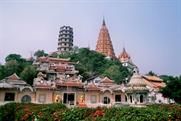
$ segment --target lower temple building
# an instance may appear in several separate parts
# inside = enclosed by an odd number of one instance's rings
[[[16,74],[14,74],[0,81],[0,104],[4,104],[10,102],[28,102],[40,104],[57,103],[62,103],[70,107],[75,107],[73,106],[82,107],[98,107],[106,106],[104,107],[121,106],[127,105],[132,106],[136,106],[140,107],[155,103],[168,103],[169,99],[164,97],[159,93],[159,89],[165,86],[164,82],[160,78],[151,76],[143,76],[137,73],[135,73],[127,84],[122,84],[118,85],[112,80],[107,77],[101,77],[91,80],[87,82],[83,82],[81,76],[76,74],[78,71],[75,70],[73,63],[66,59],[61,59],[45,57],[42,57],[34,63],[36,65],[39,72],[34,80],[33,86],[28,85],[25,81],[21,80]]]

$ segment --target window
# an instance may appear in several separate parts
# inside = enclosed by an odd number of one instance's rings
[[[105,104],[109,104],[110,102],[110,98],[108,97],[104,97],[103,100],[104,105]]]
[[[44,94],[40,94],[39,97],[39,102],[41,103],[45,103],[46,99],[46,95]]]
[[[26,103],[30,103],[31,101],[31,97],[28,95],[24,95],[21,100],[21,102]]]
[[[4,101],[14,101],[15,99],[15,93],[5,93],[5,96]]]
[[[115,102],[121,102],[121,95],[115,95]]]
[[[91,95],[90,98],[90,102],[92,103],[96,103],[97,101],[96,95]]]

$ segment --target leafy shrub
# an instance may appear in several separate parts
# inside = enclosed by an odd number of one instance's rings
[[[2,106],[0,106],[0,121],[14,121],[15,119],[15,113],[16,103],[8,103]]]
[[[31,104],[15,103],[11,103],[0,107],[0,121],[31,121],[36,119],[39,121],[180,121],[181,119],[181,106],[179,105],[154,105],[148,106],[144,108],[123,107],[101,108],[103,107],[93,108],[66,108],[65,105],[56,103],[57,104],[48,104],[44,105],[40,104]]]

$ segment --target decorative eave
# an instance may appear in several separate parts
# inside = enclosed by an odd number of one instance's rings
[[[34,88],[37,89],[53,89],[56,88],[49,85],[36,85],[35,83]]]
[[[56,83],[56,86],[60,87],[58,86],[67,87],[79,87],[83,88],[84,84],[82,82],[72,81],[66,81],[68,82],[64,82]]]
[[[132,86],[134,87],[127,87],[125,90],[126,93],[130,93],[141,92],[149,92],[149,89],[146,87],[136,87]]]

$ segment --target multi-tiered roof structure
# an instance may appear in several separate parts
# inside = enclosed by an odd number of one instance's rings
[[[59,35],[58,44],[58,52],[61,53],[72,51],[73,43],[73,28],[69,26],[64,26],[60,27]]]

